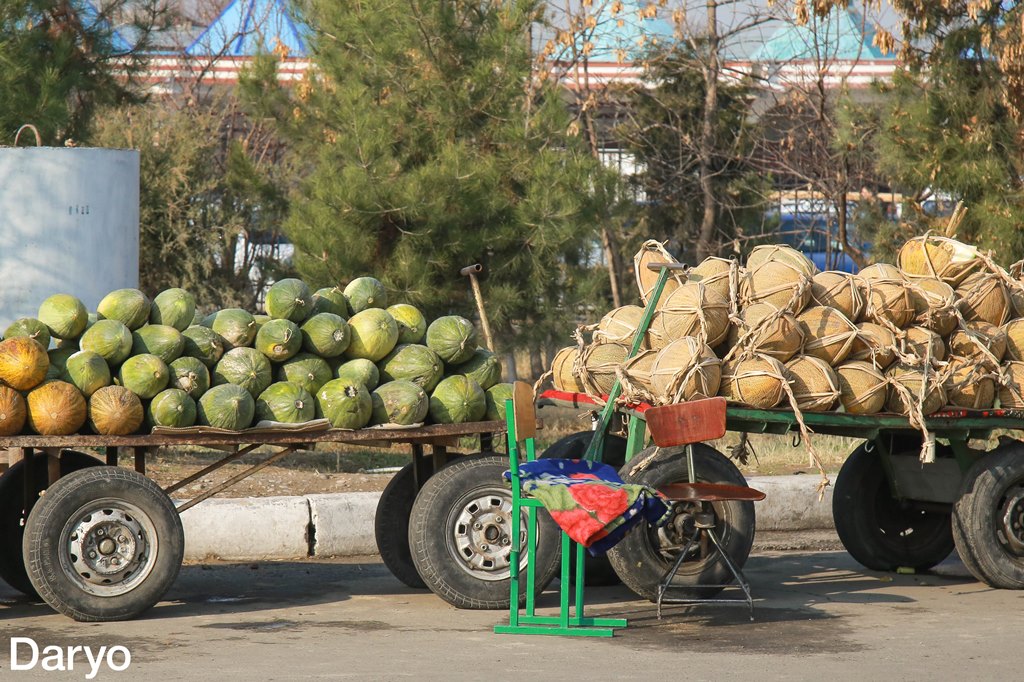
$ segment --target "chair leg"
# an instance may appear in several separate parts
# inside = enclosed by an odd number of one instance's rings
[[[752,596],[749,584],[740,568],[736,566],[722,546],[713,529],[706,529],[706,532],[711,539],[725,563],[737,581],[737,583],[743,592],[749,608],[750,620],[754,621],[753,612]]]
[[[671,568],[666,572],[658,586],[657,601],[657,616],[660,621],[662,617],[662,603],[696,604],[701,603],[746,603],[749,610],[750,620],[754,621],[752,594],[749,583],[741,569],[734,563],[722,546],[720,541],[712,528],[698,528],[697,532],[691,537]],[[666,593],[686,556],[700,538],[702,533],[706,534],[723,560],[744,595],[744,599],[720,599],[708,598],[676,599],[666,598]],[[732,585],[709,585],[706,587],[732,587]]]
[[[699,532],[691,536],[671,568],[663,577],[658,586],[657,605],[657,617],[660,621],[662,617],[662,605],[665,594],[678,571],[689,552],[696,542],[700,534]]]

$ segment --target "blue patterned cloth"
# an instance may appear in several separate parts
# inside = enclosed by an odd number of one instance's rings
[[[550,458],[523,463],[518,467],[522,492],[539,500],[557,523],[573,540],[587,548],[592,556],[601,555],[620,541],[631,528],[643,521],[656,525],[664,523],[669,515],[669,508],[662,496],[650,486],[625,483],[614,468],[606,464],[587,460]],[[505,480],[511,480],[511,471],[505,471]]]

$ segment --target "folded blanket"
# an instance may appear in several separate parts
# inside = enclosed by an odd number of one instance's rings
[[[556,459],[540,459],[518,466],[522,492],[540,501],[555,521],[571,539],[587,548],[591,555],[598,556],[617,544],[633,526],[643,521],[656,525],[664,523],[669,515],[669,508],[662,496],[650,486],[625,483],[614,468],[605,464],[588,460]],[[511,480],[511,471],[505,471],[505,480]]]

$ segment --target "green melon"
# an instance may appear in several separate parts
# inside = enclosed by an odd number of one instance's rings
[[[269,421],[285,423],[303,423],[313,420],[316,415],[316,405],[313,397],[303,388],[297,384],[289,382],[278,382],[272,384],[260,394],[255,403],[255,415],[256,421]]]
[[[431,392],[443,376],[444,366],[439,356],[431,350],[425,346],[414,344],[399,345],[378,364],[380,381],[385,382],[397,380],[406,380],[417,384],[427,392]]]
[[[427,324],[422,313],[415,307],[408,304],[400,303],[388,307],[387,311],[396,321],[399,331],[399,344],[421,344],[426,334]]]
[[[333,378],[333,374],[327,361],[322,358],[308,353],[300,352],[292,358],[278,366],[275,371],[275,380],[292,382],[300,386],[312,395],[315,395],[321,386]]]
[[[138,396],[130,390],[121,386],[106,386],[94,391],[88,401],[88,420],[93,431],[98,434],[111,436],[132,434],[138,431],[144,421],[144,411],[142,403]]]
[[[341,316],[326,312],[316,314],[310,317],[301,327],[302,341],[303,348],[307,351],[326,358],[339,356],[348,348],[351,340],[349,326]]]
[[[272,367],[268,359],[260,352],[251,348],[235,348],[225,353],[212,372],[212,381],[215,386],[228,383],[243,387],[255,398],[272,383]]]
[[[409,381],[399,380],[382,384],[372,392],[373,412],[371,420],[371,424],[388,424],[409,425],[422,423],[428,414],[429,406],[429,398],[425,391],[417,385]]]
[[[252,423],[255,411],[255,402],[250,392],[240,386],[232,384],[222,384],[212,388],[201,397],[197,407],[197,420],[199,424],[236,431],[248,428]]]
[[[348,322],[351,333],[351,340],[344,356],[350,359],[362,358],[377,362],[391,352],[397,343],[398,337],[398,327],[393,317],[383,309],[369,308],[353,315]]]
[[[198,400],[206,390],[210,388],[210,374],[205,364],[197,358],[186,356],[173,361],[169,366],[170,372],[170,380],[169,385],[173,388],[184,391],[193,399]]]
[[[79,345],[82,350],[89,350],[97,353],[102,356],[111,367],[115,367],[128,358],[131,353],[133,342],[132,333],[125,324],[117,320],[105,319],[99,320],[85,331],[79,341]]]
[[[349,311],[353,314],[372,308],[382,309],[387,307],[387,296],[385,288],[380,281],[372,277],[360,277],[351,281],[344,290],[344,295],[348,302]]]
[[[463,317],[451,315],[438,318],[429,325],[426,334],[426,345],[439,355],[446,364],[457,365],[470,359],[477,348],[477,337],[475,328],[472,322]]]
[[[80,344],[81,334],[78,337],[65,339],[54,339],[53,343],[55,348],[60,349],[69,349],[80,350]],[[87,317],[87,323],[83,332],[86,331],[94,325],[98,319],[96,313],[89,313]]]
[[[161,292],[153,299],[149,319],[150,323],[156,325],[166,325],[175,328],[178,332],[183,331],[193,323],[196,315],[195,299],[189,292],[180,288],[171,288]]]
[[[506,420],[506,401],[512,399],[513,395],[513,384],[509,383],[498,383],[485,390],[486,408],[484,419],[488,421]]]
[[[336,378],[365,386],[368,391],[372,391],[380,382],[380,377],[378,368],[372,361],[365,359],[353,359],[339,365],[334,374]]]
[[[49,359],[49,367],[47,373],[46,379],[59,379],[65,367],[68,358],[78,352],[78,348],[68,347],[49,350],[47,354]]]
[[[221,337],[224,343],[224,349],[229,350],[234,348],[251,346],[257,332],[257,323],[252,314],[239,308],[231,308],[218,311],[209,315],[203,319],[202,325],[211,329]]]
[[[27,337],[33,339],[41,345],[45,351],[50,346],[51,336],[48,327],[40,320],[33,318],[20,318],[7,327],[3,334],[3,339],[8,339],[20,337]]]
[[[321,313],[332,313],[346,320],[349,314],[348,309],[348,303],[342,290],[336,287],[328,287],[317,290],[313,295],[313,304],[310,313],[311,316]]]
[[[309,288],[303,281],[293,278],[286,278],[274,283],[267,292],[265,302],[266,313],[273,319],[286,319],[298,323],[302,322],[307,316],[312,306],[312,294]]]
[[[431,395],[429,402],[429,413],[432,420],[436,423],[445,424],[474,422],[482,419],[486,413],[486,396],[483,390],[476,381],[461,375],[455,375],[446,378],[439,383]]]
[[[197,308],[194,315],[189,327],[197,326],[201,326],[204,318],[205,320],[205,315]]]
[[[213,368],[223,355],[224,349],[224,341],[214,330],[204,326],[191,326],[181,333],[184,338],[184,355],[198,359],[208,368]]]
[[[473,379],[485,390],[501,381],[502,373],[502,367],[499,359],[494,354],[487,350],[478,348],[468,360],[458,366],[458,373]]]
[[[120,289],[109,293],[101,300],[97,307],[97,311],[100,319],[116,320],[122,322],[131,330],[137,329],[148,322],[151,310],[151,302],[145,294],[137,289]]]
[[[255,347],[268,358],[273,361],[282,362],[294,356],[302,348],[303,336],[298,326],[292,321],[285,319],[272,319],[263,325],[256,334]]]
[[[316,395],[316,417],[326,418],[334,428],[349,429],[358,429],[367,425],[370,421],[373,403],[369,392],[364,385],[341,379],[335,379],[323,385]]]
[[[150,354],[155,355],[168,364],[180,357],[184,351],[185,345],[185,338],[180,331],[170,325],[151,324],[142,327],[132,333],[133,342],[131,351],[132,355]]]
[[[51,337],[61,339],[75,339],[83,333],[88,323],[88,313],[82,301],[72,295],[64,294],[57,294],[46,298],[40,306],[38,313],[38,319],[47,327]]]
[[[118,372],[118,383],[145,399],[152,398],[167,387],[170,380],[170,372],[167,364],[157,356],[149,354],[144,354],[128,358],[121,366]]]
[[[102,356],[92,351],[84,350],[75,353],[67,358],[64,367],[59,376],[61,380],[73,385],[87,398],[101,388],[109,386],[113,383],[110,368]]]
[[[256,324],[256,334],[258,335],[259,331],[265,324],[269,322],[273,319],[269,315],[261,314],[254,314],[253,317]]]
[[[147,409],[147,422],[152,426],[159,426],[179,428],[192,427],[197,421],[197,405],[195,400],[183,390],[175,388],[168,388],[158,394],[150,402]]]

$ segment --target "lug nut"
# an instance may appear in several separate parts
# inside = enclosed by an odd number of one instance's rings
[[[486,544],[482,544],[480,547],[481,551],[487,551],[489,548],[490,547]]]
[[[474,529],[480,531],[478,530],[482,530],[483,526],[481,523],[478,522],[474,524]]]
[[[94,551],[90,551],[88,555],[90,557],[88,558],[94,559],[96,558],[96,554]]]
[[[499,524],[504,523],[504,521],[503,517],[499,516],[494,520]]]

